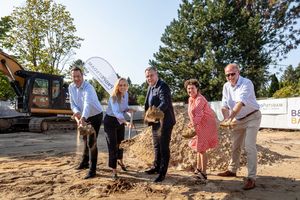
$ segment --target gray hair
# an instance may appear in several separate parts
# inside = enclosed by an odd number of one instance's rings
[[[149,71],[153,71],[157,72],[157,68],[152,66],[150,66],[146,68],[145,71],[145,72]]]

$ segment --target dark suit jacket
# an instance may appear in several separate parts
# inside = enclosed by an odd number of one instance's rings
[[[176,122],[173,107],[172,105],[171,94],[169,86],[163,81],[159,79],[155,87],[153,88],[152,93],[152,97],[150,105],[149,104],[149,100],[148,100],[151,87],[149,85],[146,97],[145,106],[145,112],[150,106],[154,106],[153,105],[158,108],[162,111],[164,112],[164,117],[162,127],[169,127],[174,126]],[[155,125],[153,124],[148,124],[151,125]]]

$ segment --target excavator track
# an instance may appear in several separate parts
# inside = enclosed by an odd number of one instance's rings
[[[75,122],[74,121],[70,121],[70,118],[68,117],[34,117],[30,120],[29,125],[29,131],[32,132],[40,132],[38,133],[44,132],[50,130],[75,130],[77,127]]]
[[[19,131],[28,131],[28,126],[30,119],[30,117],[26,116],[19,116],[15,117],[1,117],[0,120],[0,134],[3,133],[7,133]]]

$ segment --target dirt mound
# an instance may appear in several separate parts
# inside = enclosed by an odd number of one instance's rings
[[[185,139],[182,134],[185,130],[186,125],[189,121],[187,109],[182,106],[176,106],[175,109],[176,118],[177,122],[173,129],[170,146],[171,154],[170,165],[180,170],[193,170],[196,163],[196,153],[188,145],[189,139]],[[135,137],[129,140],[125,140],[122,144],[123,148],[127,152],[126,155],[144,162],[150,166],[154,158],[152,139],[151,132],[151,128],[148,127],[141,133]],[[231,134],[229,130],[219,129],[219,144],[217,148],[208,151],[208,169],[212,171],[221,170],[226,169],[229,163],[230,158],[231,154]],[[279,160],[283,159],[283,156],[275,152],[273,152],[268,149],[258,145],[258,164],[271,164]],[[246,157],[244,153],[242,153],[241,162],[241,166],[246,165]]]
[[[124,179],[118,179],[118,180],[110,184],[108,184],[104,190],[104,194],[105,193],[108,195],[112,193],[120,192],[123,193],[134,188],[135,187],[135,183],[130,182]]]

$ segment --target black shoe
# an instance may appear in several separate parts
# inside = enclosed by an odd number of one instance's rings
[[[154,183],[161,182],[165,179],[165,175],[160,174],[154,181]]]
[[[113,173],[112,178],[114,181],[118,180],[119,177],[118,176],[116,173]]]
[[[90,170],[86,176],[85,175],[84,179],[88,179],[92,178],[96,176],[96,171],[92,171]]]
[[[154,174],[158,173],[158,169],[157,169],[153,167],[145,171],[145,173],[150,174]]]
[[[80,163],[80,165],[76,168],[77,170],[88,169],[89,168],[89,164],[87,163]]]
[[[127,171],[127,170],[126,166],[122,163],[118,161],[118,163],[123,171]]]
[[[202,170],[198,169],[197,167],[194,172],[195,176],[196,175],[200,173],[201,173]]]
[[[201,172],[197,174],[196,174],[195,178],[199,180],[203,180],[203,181],[207,180],[207,174],[202,172]]]

